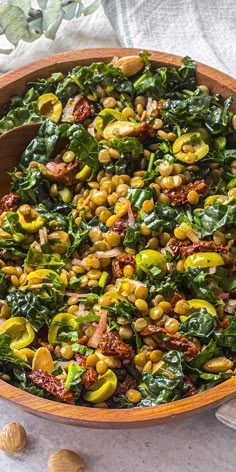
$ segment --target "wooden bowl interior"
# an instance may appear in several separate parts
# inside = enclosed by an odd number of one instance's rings
[[[71,406],[39,398],[22,391],[0,380],[0,396],[15,403],[22,408],[30,413],[56,421],[84,427],[103,428],[134,428],[169,422],[175,419],[181,419],[219,404],[235,395],[236,387],[236,378],[233,378],[216,387],[201,394],[169,404],[146,408],[136,408],[129,410],[108,410]],[[131,49],[113,48],[115,49],[94,49],[68,52],[45,58],[10,72],[0,77],[0,108],[7,102],[13,94],[24,95],[26,83],[37,78],[47,78],[53,72],[61,72],[66,73],[78,64],[85,65],[100,61],[110,62],[113,57],[137,54],[141,50]],[[197,79],[199,84],[207,85],[212,93],[220,93],[224,99],[230,94],[236,94],[236,80],[214,69],[202,64],[197,64]],[[17,163],[25,146],[32,136],[24,132],[16,136],[10,145],[5,143],[9,150],[7,157],[1,160],[0,187],[2,195],[9,192],[9,181],[6,177],[6,172],[10,172]],[[180,66],[180,57],[174,55],[156,52],[152,52],[152,61],[157,66]],[[231,108],[236,113],[236,103]]]

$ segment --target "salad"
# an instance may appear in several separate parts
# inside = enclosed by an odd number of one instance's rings
[[[67,403],[91,407],[114,408],[147,407],[188,397],[205,391],[234,376],[236,372],[236,247],[236,118],[230,110],[233,96],[223,102],[219,95],[212,95],[205,84],[197,84],[195,61],[185,56],[180,68],[154,67],[146,50],[139,55],[113,59],[112,64],[94,63],[86,67],[78,65],[65,76],[57,72],[47,79],[39,79],[27,85],[27,91],[23,97],[14,96],[4,109],[0,122],[0,134],[22,124],[41,122],[38,133],[24,151],[18,166],[11,174],[12,184],[8,194],[0,199],[0,379],[34,395]]]

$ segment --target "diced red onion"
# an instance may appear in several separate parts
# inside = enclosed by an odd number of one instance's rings
[[[105,310],[102,310],[100,313],[100,319],[97,326],[96,330],[91,338],[89,339],[88,346],[93,348],[97,348],[99,344],[101,337],[107,326],[107,313],[109,313]]]
[[[46,164],[46,168],[51,172],[55,174],[58,174],[60,170],[60,169],[59,165],[55,162],[51,162],[53,161],[49,162]]]

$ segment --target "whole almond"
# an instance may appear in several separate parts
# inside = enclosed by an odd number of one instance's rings
[[[0,434],[0,448],[4,451],[9,453],[13,453],[21,451],[25,446],[27,441],[27,437],[26,432],[22,425],[18,423],[13,422],[5,425]]]
[[[66,449],[62,449],[57,451],[50,456],[48,460],[48,468],[50,472],[83,472],[84,468],[84,462],[80,455],[71,450]]]
[[[124,75],[124,76],[129,77],[134,75],[138,73],[144,66],[144,64],[142,60],[139,56],[127,56],[118,59],[115,64],[115,66],[121,69]]]

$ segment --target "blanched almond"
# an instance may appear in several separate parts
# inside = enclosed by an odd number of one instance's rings
[[[123,72],[124,76],[129,77],[134,75],[138,73],[144,66],[144,64],[142,60],[139,56],[127,56],[125,57],[119,58],[116,63],[116,67],[121,68],[122,72]]]

